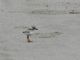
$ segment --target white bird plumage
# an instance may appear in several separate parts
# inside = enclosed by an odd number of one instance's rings
[[[37,26],[31,26],[31,28],[29,28],[25,31],[22,32],[27,35],[31,35],[32,34],[31,31],[39,30],[35,27]]]

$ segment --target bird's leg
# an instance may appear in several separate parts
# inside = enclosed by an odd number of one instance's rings
[[[30,36],[28,35],[27,35],[27,42],[33,42],[30,40]]]

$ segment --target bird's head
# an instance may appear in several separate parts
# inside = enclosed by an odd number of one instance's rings
[[[35,27],[37,26],[32,26],[33,31],[34,30],[38,30],[39,29]]]

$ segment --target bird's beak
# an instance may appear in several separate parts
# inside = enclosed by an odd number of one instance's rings
[[[37,27],[36,30],[38,30]]]

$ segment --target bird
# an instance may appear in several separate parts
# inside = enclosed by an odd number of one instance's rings
[[[27,29],[28,30],[21,32],[27,36],[27,42],[32,42],[30,38],[31,34],[32,34],[31,31],[34,31],[39,29],[35,26],[31,26],[31,27]]]

